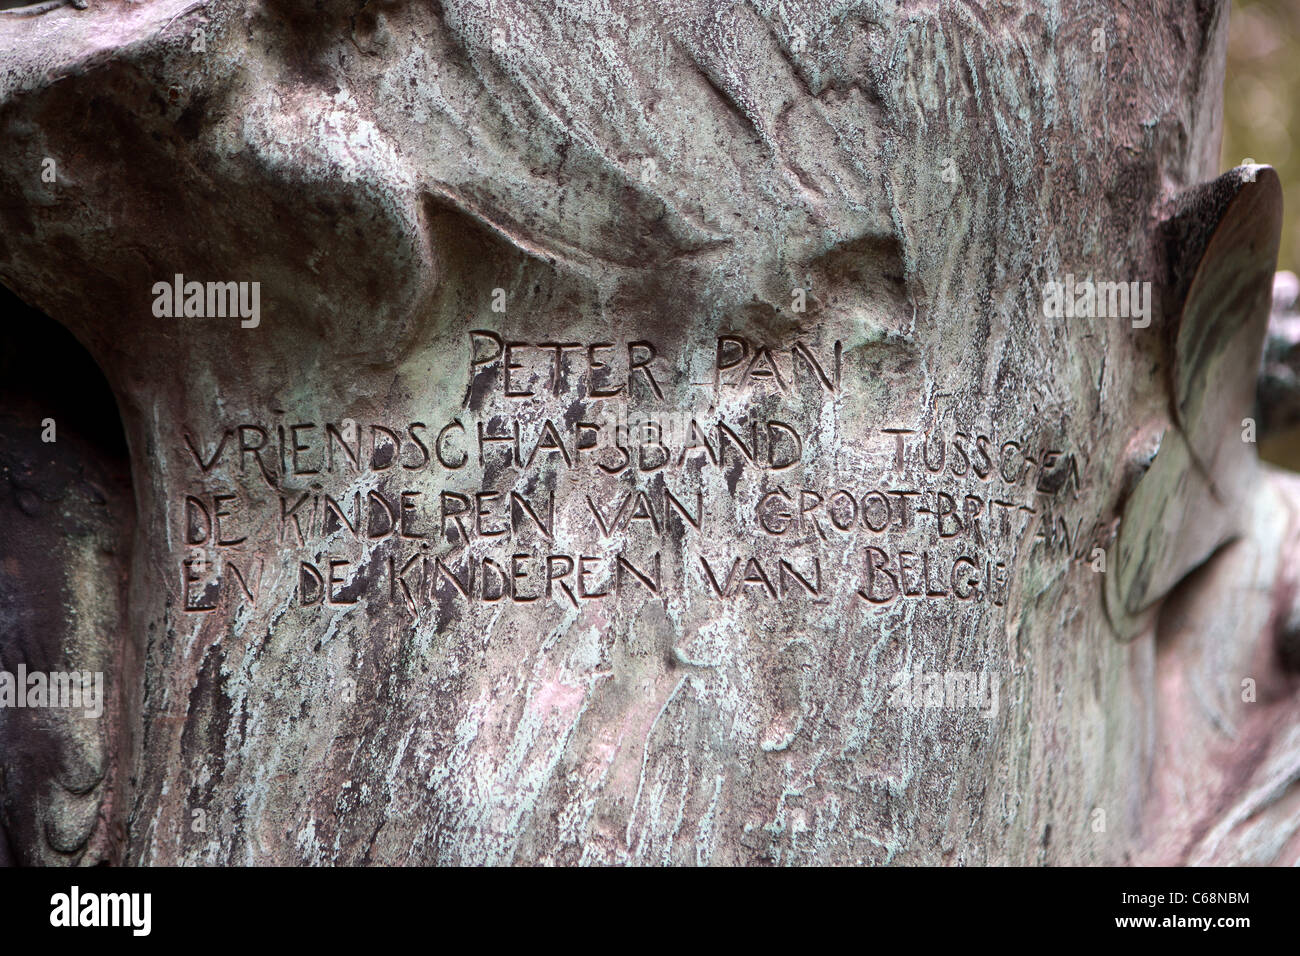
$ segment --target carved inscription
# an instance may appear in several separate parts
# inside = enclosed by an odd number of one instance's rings
[[[773,343],[725,333],[687,358],[675,359],[653,341],[525,341],[477,328],[460,342],[464,384],[459,402],[406,422],[280,410],[231,421],[215,433],[184,430],[175,450],[189,480],[170,517],[184,547],[177,572],[184,612],[206,614],[257,606],[291,588],[293,606],[344,609],[368,602],[389,602],[416,616],[455,617],[457,605],[603,607],[634,601],[746,602],[877,608],[925,600],[1001,606],[1017,559],[1029,546],[1059,561],[1079,560],[1087,530],[1071,507],[1084,483],[1083,462],[1064,437],[1006,435],[936,398],[916,421],[844,421],[837,411],[859,378],[841,341]]]

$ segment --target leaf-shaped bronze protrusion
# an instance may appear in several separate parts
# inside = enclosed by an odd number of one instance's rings
[[[1150,611],[1183,577],[1239,533],[1258,462],[1254,444],[1243,439],[1243,420],[1252,413],[1258,368],[1269,317],[1272,282],[1280,238],[1282,203],[1280,182],[1272,167],[1241,166],[1186,194],[1162,229],[1168,245],[1169,276],[1166,285],[1178,317],[1174,331],[1170,413],[1172,421],[1156,458],[1124,506],[1113,574],[1108,576],[1105,587],[1107,612],[1120,637],[1130,639],[1142,630]]]

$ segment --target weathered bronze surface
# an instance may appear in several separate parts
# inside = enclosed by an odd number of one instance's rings
[[[1259,464],[1244,434],[1265,327],[1281,212],[1278,179],[1268,167],[1217,170],[1226,4],[1171,2],[1137,19],[1121,4],[596,3],[96,1],[0,20],[0,281],[76,335],[107,379],[125,427],[131,488],[94,504],[27,509],[28,474],[77,496],[76,461],[111,484],[113,461],[40,436],[45,405],[18,394],[5,406],[0,661],[10,671],[28,654],[109,673],[109,705],[100,719],[52,724],[0,709],[0,814],[11,859],[26,862],[1066,863],[1298,861],[1293,784],[1300,769],[1300,699],[1278,648],[1295,593],[1296,487]],[[1082,307],[1083,284],[1132,294],[1122,315]],[[1048,287],[1068,280],[1070,306],[1051,315]]]

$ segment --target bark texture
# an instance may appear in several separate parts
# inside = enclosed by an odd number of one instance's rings
[[[1126,3],[600,2],[93,1],[32,16],[0,15],[0,280],[74,333],[108,378],[125,426],[133,491],[106,526],[133,529],[133,546],[51,547],[39,563],[24,556],[59,525],[19,507],[4,514],[3,666],[23,656],[16,621],[34,613],[45,646],[70,660],[93,616],[88,656],[109,662],[114,705],[94,726],[44,729],[47,771],[6,746],[0,810],[14,860],[77,863],[947,863],[1296,862],[1300,708],[1282,653],[1295,583],[1295,485],[1258,468],[1240,421],[1250,413],[1281,215],[1276,175],[1259,166],[1216,178],[1227,5],[1169,0],[1137,15]],[[1043,315],[1046,283],[1151,282],[1151,319]],[[258,321],[164,310],[178,282],[259,282]],[[944,688],[968,674],[994,693],[970,707]],[[0,731],[32,750],[35,731],[0,711]]]

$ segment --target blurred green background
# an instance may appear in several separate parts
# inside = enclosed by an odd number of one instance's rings
[[[1300,109],[1300,0],[1233,0],[1229,16],[1229,45],[1224,97],[1225,128],[1220,166],[1223,172],[1240,164],[1245,157],[1275,167],[1281,179],[1287,211],[1277,269],[1300,272],[1300,237],[1296,233],[1300,218],[1294,214],[1300,207],[1300,125],[1296,122]]]
[[[1284,198],[1284,218],[1277,270],[1300,273],[1300,152],[1300,40],[1300,0],[1233,0],[1229,14],[1229,43],[1224,93],[1224,134],[1221,157],[1221,171],[1235,167],[1248,158],[1275,167],[1281,180]],[[1300,428],[1289,426],[1260,437],[1259,451],[1263,460],[1300,472]]]

